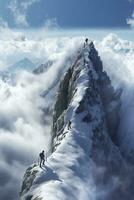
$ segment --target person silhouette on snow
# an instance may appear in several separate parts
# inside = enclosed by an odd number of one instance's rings
[[[88,42],[88,38],[85,39],[85,43],[87,46]]]
[[[84,44],[84,48],[87,44],[88,46],[88,38],[86,38]]]
[[[40,158],[39,163],[40,167],[43,165],[45,165],[45,156],[44,149],[39,155],[39,160]]]
[[[71,128],[71,121],[69,121],[68,126],[68,130],[72,129]]]

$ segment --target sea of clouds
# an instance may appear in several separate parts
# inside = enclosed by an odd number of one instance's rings
[[[63,67],[66,69],[69,64],[68,60],[72,57],[80,43],[77,39],[63,38],[46,38],[43,40],[26,39],[22,34],[14,33],[12,38],[9,38],[0,40],[0,50],[1,70],[1,74],[12,64],[20,59],[27,57],[33,61],[40,60],[44,63],[48,60],[54,60],[54,63],[46,73],[38,75],[25,71],[20,71],[12,77],[14,79],[6,81],[0,80],[0,151],[0,199],[13,200],[18,199],[18,197],[24,173],[27,167],[31,164],[38,161],[38,154],[43,149],[48,152],[49,151],[51,138],[50,132],[52,121],[51,117],[45,115],[44,108],[52,106],[53,102],[51,95],[43,98],[41,94],[51,88],[55,82]],[[64,64],[67,63],[67,66]]]
[[[11,65],[25,57],[29,58],[31,61],[44,63],[49,60],[54,60],[53,64],[48,71],[40,75],[36,75],[26,71],[21,71],[14,76],[14,79],[7,82],[0,80],[0,159],[0,200],[17,200],[19,193],[24,173],[27,167],[38,160],[38,154],[43,148],[49,153],[51,137],[50,133],[51,125],[51,116],[47,117],[44,112],[44,107],[52,107],[54,99],[48,97],[44,98],[41,95],[43,91],[47,91],[54,83],[61,71],[64,72],[73,61],[73,57],[78,49],[83,44],[84,38],[82,37],[55,37],[28,37],[20,32],[7,30],[4,34],[0,33],[0,71],[3,72]],[[103,62],[104,68],[110,76],[113,84],[115,88],[122,87],[124,90],[122,100],[121,121],[119,133],[120,138],[120,145],[129,152],[130,149],[134,149],[133,141],[134,120],[133,116],[134,110],[134,43],[122,40],[117,36],[113,34],[110,34],[101,41],[95,41],[95,45],[97,48]]]

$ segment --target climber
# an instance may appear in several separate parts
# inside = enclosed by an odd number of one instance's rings
[[[86,38],[84,44],[84,48],[87,44],[88,46],[88,38]]]
[[[72,129],[71,128],[71,121],[69,121],[68,126],[68,130]]]
[[[85,39],[85,43],[87,46],[88,42],[88,38]]]
[[[39,155],[39,160],[40,158],[39,163],[40,167],[43,165],[45,165],[45,158],[44,149]]]

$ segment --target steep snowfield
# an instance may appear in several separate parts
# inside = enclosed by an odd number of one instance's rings
[[[99,62],[99,57],[95,54],[91,54],[95,51],[92,43],[81,48],[74,64],[65,75],[64,79],[60,86],[58,94],[54,112],[52,152],[42,168],[39,168],[36,164],[27,169],[22,186],[21,199],[34,200],[88,200],[114,198],[113,193],[110,197],[104,190],[104,186],[109,188],[109,184],[111,184],[110,193],[117,189],[120,177],[120,173],[125,169],[125,163],[118,149],[112,140],[108,132],[108,126],[106,117],[115,107],[119,106],[117,101],[112,97],[112,102],[110,96],[114,93],[106,74],[102,71],[102,67]],[[101,95],[104,95],[100,88],[99,84],[104,84],[101,86],[105,91],[105,83],[107,84],[110,91],[109,99],[105,95],[104,100],[109,104],[109,109],[104,108]],[[60,109],[66,105],[59,104],[60,100],[60,92],[66,93],[68,99],[66,104],[67,107],[62,110]],[[101,189],[101,196],[97,191],[97,184],[103,185]],[[63,85],[65,86],[65,82],[68,82],[68,90],[73,89],[69,92],[64,90]],[[71,123],[69,128],[70,121]]]

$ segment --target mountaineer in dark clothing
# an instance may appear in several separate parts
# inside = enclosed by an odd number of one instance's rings
[[[87,46],[88,42],[88,38],[85,39],[85,43]]]
[[[88,38],[86,38],[84,44],[84,48],[87,44],[88,46]]]
[[[39,155],[40,161],[39,159],[39,164],[41,168],[41,165],[45,165],[45,158],[44,149]]]
[[[72,129],[71,128],[71,121],[69,121],[68,126],[68,130]]]

